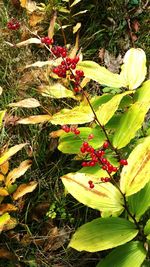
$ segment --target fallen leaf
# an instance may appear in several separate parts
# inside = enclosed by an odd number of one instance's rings
[[[38,100],[34,98],[26,98],[28,99],[24,99],[18,102],[14,103],[10,103],[9,106],[12,107],[18,107],[31,108],[35,108],[40,106],[40,104]]]
[[[1,233],[3,229],[5,224],[7,224],[7,223],[10,219],[10,215],[8,213],[4,213],[4,214],[0,216],[0,231]]]
[[[134,20],[132,23],[132,29],[136,32],[138,32],[140,28],[140,22],[139,24],[138,20]]]
[[[42,13],[33,12],[30,16],[29,19],[29,25],[32,27],[34,27],[39,23],[44,20],[44,14]]]
[[[27,8],[25,9],[30,13],[31,13],[37,9],[37,6],[35,1],[27,0],[20,0],[20,3],[23,8]]]
[[[2,94],[3,90],[1,86],[0,87],[0,96]]]
[[[0,258],[3,259],[7,259],[12,260],[16,259],[15,253],[14,255],[12,252],[11,252],[6,248],[0,248]]]
[[[30,160],[26,160],[22,162],[19,167],[16,168],[9,172],[9,173],[6,178],[6,183],[5,181],[6,186],[8,186],[16,181],[16,179],[21,177],[28,169],[29,168],[31,167],[32,161]]]
[[[28,39],[24,41],[20,42],[16,44],[15,43],[15,47],[20,47],[25,46],[31,44],[41,44],[41,40],[38,38],[31,38],[29,39]]]
[[[26,145],[28,144],[24,143],[22,144],[16,145],[10,148],[5,152],[4,153],[0,158],[0,165],[1,165],[5,162],[12,156],[18,152],[20,150]]]
[[[60,130],[53,131],[48,135],[52,138],[57,138],[61,136],[64,132],[62,129],[58,129]]]
[[[8,191],[4,188],[2,187],[0,187],[0,196],[5,196],[9,195]]]
[[[49,115],[36,115],[34,116],[30,116],[26,118],[21,119],[16,123],[19,124],[31,124],[44,123],[48,121],[50,121],[51,118],[53,118]]]
[[[3,174],[5,175],[5,173],[6,175],[9,169],[9,161],[4,162],[0,167],[0,170],[2,173]]]
[[[36,188],[38,183],[34,181],[30,182],[26,184],[21,184],[14,193],[13,195],[13,199],[16,200],[21,197],[28,193],[32,192]]]
[[[0,215],[4,214],[6,212],[16,211],[17,210],[17,206],[16,208],[13,204],[7,203],[2,203],[4,204],[0,204]]]
[[[4,175],[0,173],[0,182],[3,181],[4,181],[5,177]]]
[[[4,226],[3,229],[3,231],[7,231],[13,229],[17,226],[18,222],[17,221],[14,217],[10,217],[10,218]]]

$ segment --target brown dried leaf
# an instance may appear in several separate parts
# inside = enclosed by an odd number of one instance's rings
[[[0,196],[5,196],[9,195],[8,191],[4,188],[2,187],[0,187]]]
[[[7,173],[9,169],[9,161],[7,161],[0,166],[0,171],[1,169],[2,174],[5,174],[3,175],[7,174]]]
[[[140,22],[139,24],[138,20],[134,20],[132,24],[132,29],[136,32],[138,32],[140,28]]]
[[[21,119],[16,123],[19,124],[31,124],[44,123],[48,121],[51,121],[49,120],[53,117],[49,115],[36,115],[34,116],[30,116],[26,118],[22,119]]]
[[[33,191],[34,191],[37,186],[38,183],[34,181],[30,182],[26,184],[21,184],[17,189],[13,195],[14,200],[16,200],[21,197],[28,193],[32,192]]]
[[[30,16],[29,19],[29,24],[31,27],[35,27],[36,25],[42,21],[43,21],[44,17],[44,14],[42,13],[33,12]]]
[[[56,19],[57,19],[57,15],[56,11],[55,11],[50,22],[50,25],[48,29],[48,36],[50,39],[53,38],[54,34],[54,30]]]
[[[30,166],[31,168],[32,161],[30,160],[26,160],[22,162],[19,166],[19,167],[16,168],[9,172],[9,173],[6,178],[6,186],[8,186],[16,181],[16,179],[21,177],[28,169]]]
[[[17,121],[20,120],[18,119],[20,118],[15,115],[13,116],[7,113],[6,114],[4,120],[4,125],[6,126],[10,125],[15,126]]]
[[[15,254],[14,254],[11,252],[6,248],[0,248],[0,258],[3,259],[4,258],[5,259],[14,260],[16,258]]]
[[[38,100],[34,98],[26,98],[28,99],[24,99],[18,102],[14,103],[10,103],[9,106],[12,107],[18,107],[31,108],[35,108],[40,106],[40,104]]]
[[[6,212],[16,211],[17,210],[17,206],[16,208],[13,204],[6,203],[2,203],[4,204],[0,204],[0,215],[4,214]]]
[[[57,138],[61,136],[64,132],[61,128],[60,130],[57,130],[50,133],[49,136],[52,138]]]

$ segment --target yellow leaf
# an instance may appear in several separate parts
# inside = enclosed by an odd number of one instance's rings
[[[48,121],[51,121],[49,120],[53,117],[49,115],[36,115],[34,116],[30,116],[26,118],[22,119],[21,118],[18,122],[17,120],[17,124],[31,124],[44,123]]]
[[[93,80],[103,85],[107,85],[106,86],[118,88],[123,87],[126,85],[123,79],[119,74],[115,74],[111,72],[104,67],[103,67],[96,63],[92,61],[82,61],[77,64],[77,69],[82,70],[83,70],[84,74],[84,76]]]
[[[40,93],[44,96],[52,98],[64,98],[69,97],[75,99],[77,98],[75,97],[73,92],[72,91],[67,89],[66,87],[59,83],[55,83],[53,84],[52,84],[48,86],[41,86],[39,87]]]
[[[22,7],[25,8],[26,8],[27,11],[32,13],[32,12],[36,10],[37,8],[36,2],[31,0],[19,0]]]
[[[145,138],[144,137],[144,141],[135,147],[133,151],[131,153],[128,159],[128,165],[123,167],[121,175],[120,186],[122,192],[128,196],[129,196],[137,192],[143,188],[150,179],[150,136]]]
[[[10,219],[10,215],[8,213],[4,213],[1,217],[0,215],[0,231],[1,233],[4,227]]]
[[[6,175],[9,169],[9,161],[7,161],[3,163],[0,167],[1,172],[5,175],[5,173]]]
[[[1,110],[0,113],[0,128],[2,125],[3,121],[6,111],[7,110]]]
[[[33,27],[35,26],[43,20],[44,20],[44,14],[40,13],[41,14],[37,13],[35,13],[35,12],[31,14],[29,18],[29,24],[32,28]]]
[[[91,111],[90,107],[81,105],[71,109],[64,109],[57,113],[53,115],[50,121],[52,122],[50,123],[57,125],[57,124],[61,125],[68,124],[81,124],[93,121],[94,120],[94,116],[92,111]]]
[[[16,181],[16,179],[22,176],[27,171],[30,166],[31,168],[32,161],[30,160],[26,160],[22,162],[18,168],[16,168],[9,172],[9,173],[6,178],[6,183],[5,181],[6,186],[9,186]]]
[[[72,7],[74,6],[83,0],[74,0],[72,4],[69,6]]]
[[[0,187],[0,196],[5,196],[9,195],[8,191],[4,188],[2,187]]]
[[[14,200],[16,200],[21,197],[28,193],[32,192],[37,186],[37,182],[33,181],[31,182],[30,182],[26,184],[21,184],[14,193],[13,196]]]
[[[147,70],[146,65],[146,57],[145,53],[142,49],[138,48],[137,49],[133,48],[130,48],[126,53],[124,59],[124,63],[122,67],[122,72],[121,70],[120,76],[125,82],[126,86],[129,86],[130,91],[131,90],[135,89],[141,85],[145,78]]]
[[[123,212],[123,198],[121,194],[117,188],[115,186],[108,182],[109,183],[97,183],[99,179],[95,179],[94,175],[82,173],[69,173],[61,177],[63,183],[68,192],[75,198],[80,202],[94,209],[95,209],[106,212],[106,211],[112,214],[119,213]],[[89,179],[95,182],[95,187],[91,190],[88,183]]]
[[[81,23],[79,21],[73,28],[73,34],[75,34],[81,27]]]
[[[3,227],[3,231],[7,231],[15,228],[18,223],[17,221],[14,217],[10,217],[10,218],[7,222]]]
[[[3,181],[4,181],[5,177],[4,175],[0,173],[0,182]]]
[[[128,91],[121,94],[118,94],[112,97],[112,99],[105,103],[100,106],[97,111],[96,114],[101,124],[104,125],[109,121],[116,111],[117,110],[120,103],[120,102],[124,96],[130,94],[134,92],[132,91]]]
[[[10,103],[9,106],[12,107],[18,107],[31,108],[35,108],[40,106],[40,105],[39,101],[33,98],[28,98],[26,99],[25,99],[15,103]]]
[[[17,210],[17,206],[16,208],[13,204],[6,203],[2,203],[4,204],[0,204],[0,215],[4,214],[6,212],[16,211]]]
[[[1,165],[5,162],[12,156],[18,152],[20,150],[27,144],[25,143],[17,145],[16,145],[8,149],[9,150],[5,152],[0,158],[0,165]]]

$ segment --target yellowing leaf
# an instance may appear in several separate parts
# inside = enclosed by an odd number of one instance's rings
[[[33,191],[34,191],[37,186],[37,182],[33,181],[31,182],[30,182],[26,184],[21,184],[14,193],[13,196],[14,200],[16,200],[21,197],[28,193],[32,192]]]
[[[49,120],[53,117],[49,115],[36,115],[34,116],[30,116],[26,118],[20,119],[21,120],[17,121],[17,124],[31,124],[44,123],[48,121],[51,121]]]
[[[130,48],[126,53],[124,59],[124,63],[122,67],[122,71],[121,71],[120,75],[125,82],[127,87],[128,85],[129,87],[130,91],[131,90],[135,89],[141,85],[145,78],[147,70],[146,67],[146,57],[145,53],[142,49],[138,48],[137,49],[133,48]]]
[[[4,188],[2,187],[0,187],[0,196],[5,196],[9,195],[8,191]]]
[[[5,117],[6,110],[2,110],[1,112],[0,110],[0,128],[1,126],[3,121],[4,115]]]
[[[19,0],[22,7],[25,8],[26,8],[27,11],[32,13],[32,12],[36,10],[37,8],[36,2],[31,0]]]
[[[7,174],[7,173],[9,169],[9,161],[4,162],[0,167],[0,170],[4,175]]]
[[[103,85],[107,85],[106,86],[118,88],[123,87],[126,85],[124,81],[119,74],[115,74],[111,72],[104,67],[103,67],[96,63],[92,61],[81,61],[83,62],[79,62],[77,66],[78,69],[83,70],[84,74],[84,76],[93,80]]]
[[[83,0],[76,0],[74,1],[73,2],[70,6],[71,7],[75,6],[77,4]]]
[[[128,159],[128,165],[123,167],[121,175],[120,186],[122,192],[128,196],[129,196],[137,192],[143,188],[150,179],[150,136],[145,138],[143,142],[136,146],[135,148],[131,153]]]
[[[94,179],[94,175],[90,174],[80,173],[69,173],[61,177],[63,183],[68,192],[75,198],[80,202],[94,209],[95,209],[106,212],[106,211],[111,213],[111,214],[115,213],[119,213],[119,214],[124,210],[123,203],[123,198],[121,194],[117,188],[113,185],[110,183],[103,183],[97,184],[98,179]],[[88,183],[89,180],[95,181],[95,187],[91,190]]]
[[[14,217],[10,217],[9,221],[7,221],[7,222],[3,227],[3,231],[7,231],[15,228],[18,223],[16,219]]]
[[[24,175],[24,173],[29,169],[27,168],[31,167],[32,161],[30,160],[26,160],[22,162],[18,168],[16,168],[9,172],[9,173],[6,178],[6,183],[5,181],[6,186],[8,186],[16,181],[16,179],[23,175]]]
[[[30,15],[29,20],[29,25],[32,27],[36,26],[37,24],[44,20],[44,14],[40,13],[39,15],[37,12],[34,12]]]
[[[27,144],[25,143],[17,145],[16,145],[8,149],[9,150],[5,152],[0,158],[0,165],[1,165],[5,162],[12,156],[18,152],[20,150]]]
[[[40,93],[44,96],[52,98],[64,98],[69,97],[75,99],[77,98],[75,97],[73,92],[70,90],[69,90],[61,84],[60,83],[56,83],[54,84],[53,84],[49,86],[41,86],[39,87]]]
[[[13,204],[6,203],[2,203],[4,204],[0,204],[0,215],[1,215],[6,212],[16,211],[17,210],[17,206],[16,208]]]
[[[48,29],[48,36],[50,39],[53,38],[54,34],[55,24],[57,17],[57,12],[55,11],[51,19],[49,28]]]
[[[0,173],[0,181],[4,181],[5,177],[4,175]]]
[[[81,23],[79,21],[73,28],[73,34],[75,34],[81,27]]]
[[[0,217],[0,231],[1,233],[4,227],[6,223],[7,225],[7,223],[10,219],[10,215],[7,213],[6,213],[1,216]]]
[[[0,87],[0,96],[2,94],[3,90],[1,86]]]
[[[9,106],[12,107],[18,107],[31,108],[35,108],[40,106],[40,105],[39,101],[33,98],[26,98],[28,99],[24,99],[18,102],[14,103],[10,103]]]
[[[131,92],[133,91],[129,91],[124,93],[116,95],[112,98],[112,99],[105,103],[100,106],[97,111],[96,114],[101,124],[104,125],[109,121],[114,114],[116,110],[117,110],[120,103],[120,102],[125,95],[133,93]]]
[[[94,116],[92,111],[91,111],[90,107],[86,106],[84,106],[80,105],[72,109],[63,109],[59,112],[53,115],[50,121],[51,121],[52,124],[57,124],[61,125],[68,124],[81,124],[93,121],[94,120]]]

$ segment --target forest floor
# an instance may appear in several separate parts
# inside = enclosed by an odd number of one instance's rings
[[[43,97],[39,92],[38,88],[47,82],[47,67],[37,68],[24,67],[38,61],[45,61],[49,59],[49,51],[41,44],[35,44],[14,46],[18,43],[37,36],[46,36],[54,29],[54,42],[62,46],[69,44],[72,48],[75,43],[82,52],[84,59],[93,60],[106,67],[113,72],[118,73],[125,53],[131,47],[141,48],[146,52],[148,66],[150,58],[150,21],[149,16],[150,8],[147,1],[130,0],[126,1],[103,1],[93,0],[81,1],[72,8],[69,3],[74,1],[32,1],[6,0],[0,3],[0,87],[0,110],[7,110],[0,131],[0,153],[8,146],[28,142],[28,148],[22,150],[9,161],[9,170],[13,169],[26,159],[32,160],[32,166],[22,178],[21,183],[32,180],[37,181],[38,185],[35,191],[15,201],[18,210],[13,213],[19,223],[14,228],[1,232],[0,245],[0,267],[22,267],[26,266],[33,267],[74,267],[95,266],[99,259],[103,257],[105,253],[96,253],[78,252],[72,249],[67,249],[70,238],[75,229],[92,218],[96,218],[99,214],[95,211],[82,205],[70,196],[65,194],[60,178],[64,173],[75,171],[77,167],[71,156],[62,154],[57,148],[58,140],[51,138],[50,133],[60,128],[47,123],[28,125],[17,125],[17,120],[22,117],[45,114],[47,110],[54,113],[67,103],[62,100]],[[31,97],[42,103],[40,107],[15,109],[10,108],[9,104]],[[18,31],[9,30],[6,23],[15,17],[20,23],[20,27]],[[99,89],[97,83],[91,81],[89,90],[95,92]],[[54,21],[54,13],[56,17],[55,29],[51,27]],[[3,203],[9,203],[10,195]],[[150,77],[150,69],[148,69],[147,77]],[[67,105],[72,105],[70,101]]]

